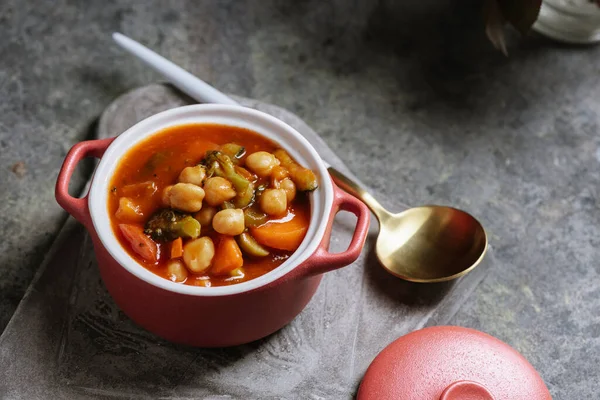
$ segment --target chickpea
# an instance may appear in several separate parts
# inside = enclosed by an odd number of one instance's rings
[[[212,224],[214,230],[219,233],[227,235],[234,236],[238,235],[244,232],[245,228],[244,219],[244,212],[240,209],[226,209],[220,211],[216,213],[213,219]]]
[[[163,205],[167,207],[170,207],[170,192],[173,187],[173,185],[170,185],[164,188],[161,199]]]
[[[168,279],[174,282],[182,282],[186,280],[188,276],[188,272],[184,264],[181,260],[170,260],[167,265],[167,271]]]
[[[198,165],[199,166],[188,167],[184,168],[181,172],[178,178],[178,182],[183,183],[188,183],[196,185],[201,186],[206,176],[206,170],[204,166]]]
[[[130,199],[126,197],[121,197],[119,200],[119,206],[115,214],[116,218],[122,221],[127,222],[136,222],[143,221],[145,218],[143,213],[140,208],[140,206],[136,204]]]
[[[259,203],[262,211],[269,215],[274,216],[281,216],[286,212],[287,208],[287,195],[285,189],[268,189],[263,192],[260,198]]]
[[[185,244],[183,251],[183,258],[186,268],[194,273],[200,273],[208,269],[210,266],[215,253],[215,248],[212,240],[208,237],[200,237],[202,238],[195,239]]]
[[[280,183],[280,189],[284,190],[286,194],[287,202],[289,203],[294,200],[294,199],[296,195],[296,187],[294,183],[291,179],[287,178],[284,178]]]
[[[199,221],[202,227],[208,227],[212,225],[212,221],[214,217],[214,216],[217,212],[217,208],[210,206],[204,206],[199,212],[194,215],[194,218]]]
[[[259,151],[251,154],[246,158],[246,167],[260,177],[265,177],[269,175],[275,166],[279,165],[279,160],[272,154],[268,152],[263,151]]]
[[[281,181],[289,176],[289,171],[285,168],[281,166],[276,166],[272,169],[271,173],[271,177],[277,181]]]
[[[185,212],[198,212],[202,207],[202,202],[205,196],[205,192],[201,187],[188,183],[177,183],[168,191],[167,195],[169,202],[168,204],[172,207]]]
[[[216,206],[220,205],[224,202],[233,199],[236,195],[236,191],[234,190],[230,181],[224,178],[220,177],[212,177],[205,181],[204,189],[206,194],[205,199],[206,203],[211,206]]]

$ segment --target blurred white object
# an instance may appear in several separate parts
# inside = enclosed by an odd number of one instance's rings
[[[586,0],[543,0],[538,18],[533,27],[534,30],[551,38],[560,41],[570,43],[594,43],[600,41],[600,7],[593,2]]]

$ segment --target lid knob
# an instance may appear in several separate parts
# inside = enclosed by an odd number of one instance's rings
[[[470,381],[457,381],[447,387],[442,394],[439,400],[495,400],[491,393],[482,385],[476,382]]]

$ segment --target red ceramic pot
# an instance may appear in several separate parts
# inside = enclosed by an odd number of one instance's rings
[[[116,138],[82,142],[72,147],[65,160],[56,183],[56,198],[59,204],[87,228],[92,237],[102,279],[109,292],[123,312],[142,327],[170,341],[201,347],[216,347],[236,345],[253,341],[271,334],[284,326],[303,310],[317,289],[323,273],[348,265],[357,259],[364,245],[370,220],[369,212],[364,204],[339,189],[332,181],[319,155],[306,139],[290,126],[267,114],[241,106],[211,105],[185,106],[160,113],[137,124]],[[296,252],[278,268],[256,279],[225,287],[199,287],[174,283],[152,273],[132,259],[122,247],[111,229],[107,206],[110,180],[119,161],[130,148],[142,140],[169,127],[193,123],[206,123],[236,126],[252,130],[276,142],[289,152],[298,162],[316,172],[321,186],[311,194],[311,219],[306,237]],[[339,210],[345,210],[357,215],[357,222],[351,243],[345,252],[333,254],[328,252],[333,219]],[[87,197],[75,198],[68,194],[69,181],[78,162],[85,157],[100,157]]]

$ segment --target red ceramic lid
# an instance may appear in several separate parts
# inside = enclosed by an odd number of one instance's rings
[[[552,400],[551,395],[538,373],[526,359],[507,344],[487,334],[467,328],[448,326],[426,328],[413,332],[398,339],[384,349],[374,360],[368,369],[359,388],[357,400]]]

